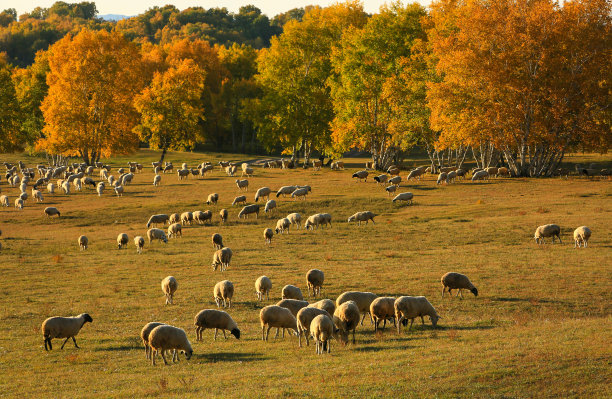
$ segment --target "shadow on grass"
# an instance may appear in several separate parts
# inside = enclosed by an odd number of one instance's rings
[[[142,346],[138,346],[127,344],[123,344],[125,345],[120,345],[105,347],[98,347],[93,350],[96,351],[123,351],[138,350],[142,350],[143,348]]]
[[[507,297],[498,297],[496,298],[491,298],[492,301],[499,302],[519,302],[542,303],[563,304],[567,304],[569,302],[560,300],[542,299],[527,298]]]
[[[261,361],[270,359],[270,357],[265,356],[261,353],[248,353],[226,352],[216,353],[194,354],[192,359],[201,360],[208,362],[246,362]]]
[[[445,331],[452,330],[464,331],[477,330],[487,330],[495,328],[495,326],[489,325],[477,325],[475,326],[439,326],[438,325],[437,330]]]
[[[376,352],[385,351],[389,350],[389,347],[384,345],[380,346],[366,346],[358,347],[359,342],[358,341],[354,349],[355,350],[361,352]],[[394,346],[393,349],[405,349],[403,350],[414,349],[418,347],[414,345],[404,345],[402,346]]]

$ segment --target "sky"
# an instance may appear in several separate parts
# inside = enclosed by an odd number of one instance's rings
[[[237,12],[240,7],[244,5],[252,4],[260,8],[270,18],[280,13],[285,12],[291,9],[313,4],[322,6],[326,6],[338,2],[334,0],[221,0],[97,0],[93,0],[96,4],[99,14],[119,14],[131,16],[143,13],[150,7],[171,4],[182,10],[189,7],[198,6],[205,8],[224,7],[233,12]],[[31,11],[37,7],[49,8],[57,0],[0,0],[0,10],[8,8],[15,8],[18,15]],[[362,0],[367,13],[377,13],[380,6],[389,1],[381,0]],[[68,3],[76,3],[84,0],[62,0]],[[424,5],[429,5],[430,0],[417,0]]]

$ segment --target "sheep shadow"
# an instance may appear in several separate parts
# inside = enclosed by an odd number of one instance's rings
[[[530,303],[535,302],[539,303],[562,304],[566,304],[569,302],[565,301],[549,299],[544,299],[536,298],[538,299],[530,298],[505,297],[498,297],[496,298],[491,298],[492,301],[497,302],[528,302]]]
[[[388,351],[390,347],[386,346],[382,345],[383,346],[361,346],[359,347],[355,346],[354,350],[355,350],[359,352],[375,352]],[[393,349],[406,350],[418,348],[417,347],[416,345],[403,345],[398,347],[394,345]]]
[[[438,326],[437,329],[443,331],[447,331],[454,330],[461,331],[482,330],[487,330],[495,328],[495,326],[487,325],[480,325],[475,326]]]
[[[261,353],[255,353],[223,352],[214,353],[194,354],[193,358],[204,361],[208,363],[225,362],[246,362],[261,361],[270,359],[270,357],[265,356]]]
[[[98,347],[93,350],[96,351],[105,351],[103,352],[112,351],[127,351],[134,350],[143,349],[142,346],[136,346],[128,344],[122,344],[124,345],[120,345],[105,347]]]

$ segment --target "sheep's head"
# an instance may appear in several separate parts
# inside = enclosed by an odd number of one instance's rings
[[[440,318],[441,320],[441,317],[439,315],[435,314],[432,316],[430,316],[431,321],[434,328],[437,326],[437,323]]]
[[[91,316],[89,314],[85,313],[81,315],[83,318],[85,322],[91,322],[89,323],[93,322],[93,320]]]
[[[355,216],[353,215],[352,217],[351,215],[348,219],[348,221],[349,223],[355,220]]]
[[[236,337],[238,339],[240,339],[240,330],[237,328],[235,328],[231,330],[230,333]]]
[[[185,356],[187,360],[189,360],[193,354],[193,350],[191,349],[184,351]]]
[[[475,287],[470,290],[477,298],[478,295],[478,291],[476,287]]]

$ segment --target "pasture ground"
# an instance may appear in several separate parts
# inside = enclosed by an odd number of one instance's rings
[[[7,397],[250,397],[478,397],[509,398],[560,397],[604,398],[612,396],[612,186],[609,180],[577,178],[563,179],[494,179],[481,185],[468,182],[436,187],[434,175],[421,182],[402,183],[398,192],[411,191],[416,195],[412,206],[393,204],[382,188],[371,181],[357,184],[351,177],[358,162],[344,171],[257,169],[247,191],[250,204],[258,187],[309,184],[313,191],[305,202],[279,198],[276,215],[244,220],[235,218],[240,208],[229,205],[239,193],[233,180],[217,169],[209,177],[178,182],[176,174],[164,175],[161,187],[153,188],[150,162],[159,156],[150,150],[132,156],[109,160],[114,170],[132,160],[145,164],[145,172],[137,175],[121,199],[107,190],[100,199],[90,187],[70,196],[44,193],[44,204],[27,200],[23,212],[12,208],[18,189],[8,187],[4,178],[0,187],[11,199],[11,208],[0,208],[0,263],[4,283],[0,292],[0,396]],[[298,348],[296,336],[262,342],[259,321],[259,308],[278,301],[284,284],[296,284],[306,292],[305,273],[313,267],[325,271],[324,297],[334,299],[345,290],[364,290],[387,296],[425,295],[443,318],[435,330],[429,322],[398,334],[392,327],[375,335],[368,320],[357,331],[357,344],[343,346],[333,340],[331,355],[316,356],[314,346]],[[195,351],[191,360],[168,366],[147,363],[139,338],[140,328],[149,321],[160,321],[186,329]],[[212,298],[213,285],[226,278],[235,284],[234,306],[229,310],[242,332],[242,339],[213,340],[213,330],[205,331],[203,342],[196,342],[192,319],[200,309],[216,307]],[[134,235],[146,235],[145,223],[151,214],[201,210],[212,209],[215,223],[183,228],[183,238],[151,244],[138,256],[133,244]],[[52,352],[45,352],[39,325],[49,316],[84,313],[92,314],[94,322],[85,326],[77,337],[80,349],[55,339]],[[333,228],[307,232],[292,229],[288,235],[275,235],[271,246],[264,245],[263,228],[274,227],[278,218],[292,212],[333,214]],[[480,291],[478,298],[467,292],[464,299],[441,297],[440,277],[447,271],[465,272]],[[227,272],[211,271],[213,249],[209,237],[218,231],[235,254]],[[537,246],[532,238],[536,226],[552,222],[561,225],[563,244]],[[247,158],[225,154],[170,153],[166,158],[175,164]],[[270,302],[257,303],[253,283],[259,275],[268,275],[274,283]],[[159,282],[168,274],[176,277],[179,285],[173,306],[165,306]],[[588,249],[573,249],[572,230],[586,224],[594,231]],[[348,216],[363,209],[377,213],[376,223],[358,227],[346,222]],[[610,156],[582,155],[568,158],[577,162],[598,162],[610,166]],[[1,161],[25,160],[30,167],[43,160],[20,155],[2,155]],[[116,250],[116,236],[124,231],[131,238],[127,250]],[[61,219],[47,219],[41,210],[54,205],[62,211]],[[83,233],[90,238],[89,250],[79,251],[76,238]],[[225,207],[230,210],[230,222],[219,226],[218,210]],[[221,194],[218,206],[206,206],[205,199],[212,191]]]

